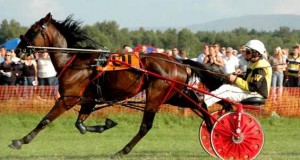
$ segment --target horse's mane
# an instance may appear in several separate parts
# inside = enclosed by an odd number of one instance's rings
[[[194,74],[195,72],[195,74],[206,87],[211,91],[216,89],[222,85],[223,83],[224,85],[224,79],[223,79],[215,74],[212,74],[216,71],[213,71],[204,65],[195,61],[188,59],[184,60],[182,60],[183,63],[188,65],[191,66],[191,69]]]
[[[81,46],[81,43],[86,41],[87,40],[86,36],[86,32],[81,27],[82,22],[74,20],[73,17],[73,15],[69,15],[65,20],[61,22],[54,19],[52,19],[52,23],[56,28],[65,38],[68,44],[68,47],[72,47],[77,48],[75,47]]]

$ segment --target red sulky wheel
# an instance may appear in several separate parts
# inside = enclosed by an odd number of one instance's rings
[[[241,136],[237,139],[233,134],[235,132],[237,120],[237,116],[235,112],[229,112],[220,117],[213,127],[211,134],[211,144],[217,156],[223,159],[243,159],[247,160],[250,159],[254,159],[261,151],[263,147],[264,143],[264,133],[260,124],[256,118],[249,114],[244,112],[241,113]]]
[[[214,157],[216,157],[216,154],[215,154],[213,149],[211,145],[210,137],[210,133],[208,131],[206,127],[206,125],[205,121],[203,121],[200,126],[199,129],[199,140],[201,144],[201,145],[206,152],[210,155]],[[216,111],[212,113],[211,112],[211,116],[215,118],[216,119],[217,119],[222,116],[225,112],[222,110],[218,111]],[[213,122],[214,124],[214,121]]]

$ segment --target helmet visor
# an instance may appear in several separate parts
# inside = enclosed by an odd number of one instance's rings
[[[246,48],[246,54],[248,55],[253,53],[257,53],[256,52],[260,54],[259,52],[251,48],[247,47]]]

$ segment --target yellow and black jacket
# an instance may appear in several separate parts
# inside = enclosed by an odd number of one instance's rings
[[[291,55],[289,55],[286,61],[287,61],[288,66],[287,67],[287,73],[289,76],[293,76],[298,77],[298,73],[300,68],[300,56],[296,57],[298,58],[293,58],[293,56]]]
[[[260,94],[265,98],[268,98],[269,96],[270,89],[272,76],[272,69],[270,63],[266,60],[262,58],[261,59],[254,63],[249,62],[246,74],[244,78],[241,78],[239,77],[235,80],[235,84],[242,89],[246,91],[252,92],[256,92]]]

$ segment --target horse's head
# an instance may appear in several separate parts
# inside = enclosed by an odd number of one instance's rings
[[[51,24],[52,20],[52,16],[51,13],[48,13],[45,17],[34,23],[28,30],[25,34],[20,36],[21,41],[18,45],[16,49],[17,56],[19,57],[23,54],[31,54],[35,51],[32,49],[27,48],[27,46],[31,46],[48,47],[54,44],[50,44],[53,43],[50,37],[50,36],[54,34],[55,33],[50,33],[56,31],[54,26]]]
[[[36,50],[26,46],[45,47],[68,48],[83,48],[82,45],[83,43],[84,45],[87,39],[86,33],[80,26],[81,22],[73,20],[71,15],[67,17],[64,21],[57,21],[54,19],[52,19],[52,16],[49,12],[45,17],[41,19],[32,25],[25,34],[20,36],[21,41],[17,47],[16,52],[18,57],[22,57],[24,55],[33,54]],[[61,69],[71,57],[69,53],[64,52],[57,50],[53,50],[49,49],[48,51],[51,58],[52,62],[57,70]]]
[[[32,25],[25,34],[20,36],[21,41],[18,45],[16,49],[17,56],[21,57],[21,54],[30,54],[34,51],[32,49],[28,49],[27,46],[45,46],[49,46],[49,44],[47,45],[45,39],[45,31],[48,24],[51,20],[52,17],[50,13],[48,13],[45,17],[41,19]]]

